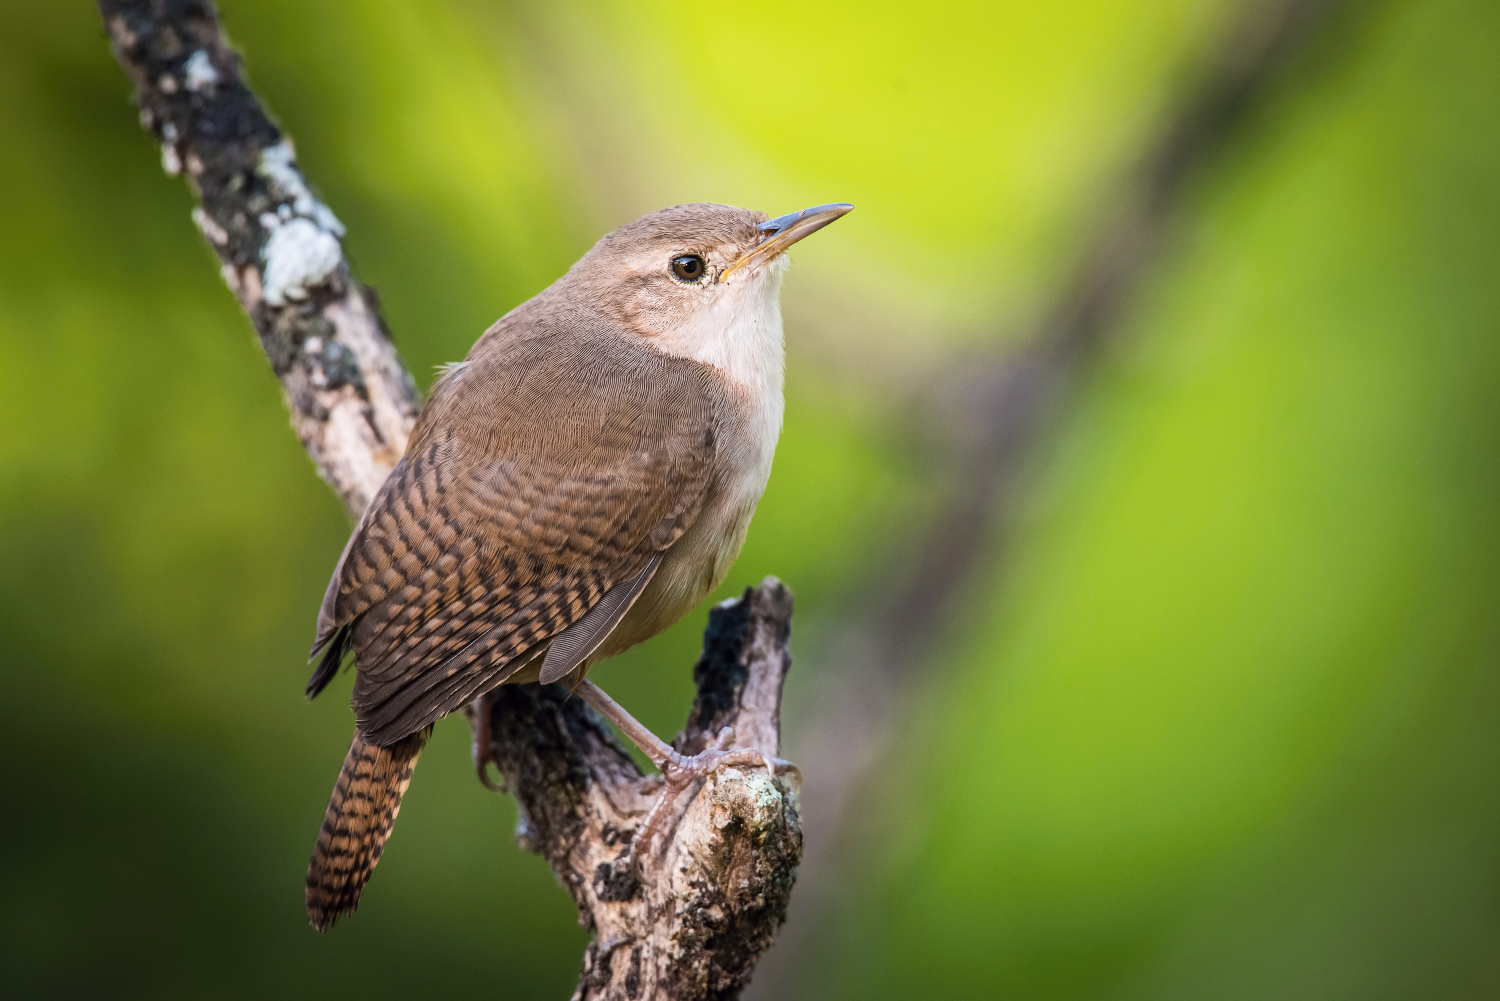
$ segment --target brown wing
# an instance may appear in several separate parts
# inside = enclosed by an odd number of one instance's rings
[[[441,382],[420,419],[408,451],[355,530],[320,614],[320,639],[351,645],[358,673],[353,699],[364,738],[381,746],[415,733],[543,653],[551,640],[585,615],[613,586],[635,579],[696,517],[714,464],[714,413],[708,372],[698,363],[662,355],[619,334],[591,334],[583,348],[546,338],[481,343],[487,351]]]

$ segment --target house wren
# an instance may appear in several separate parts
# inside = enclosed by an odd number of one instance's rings
[[[432,723],[503,684],[564,681],[641,747],[668,779],[665,797],[722,764],[774,763],[752,748],[715,748],[687,758],[657,738],[584,677],[591,665],[662,632],[720,584],[739,551],[769,474],[783,413],[783,339],[778,294],[789,246],[852,210],[840,202],[776,218],[722,205],[689,204],[654,212],[605,236],[554,284],[498,321],[437,381],[414,426],[406,452],[358,523],[332,577],[319,614],[309,697],[319,694],[351,651],[357,672],[353,695],[358,725],[324,818],[307,877],[306,911],[319,931],[355,908],[388,836]],[[648,838],[659,809],[641,825]]]

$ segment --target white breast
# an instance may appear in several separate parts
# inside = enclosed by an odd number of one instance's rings
[[[692,356],[720,371],[730,383],[739,410],[720,427],[718,483],[693,526],[668,552],[658,575],[676,578],[663,584],[675,594],[682,615],[721,582],[742,547],[752,515],[768,482],[784,411],[784,342],[779,302],[780,283],[785,266],[784,257],[759,271],[696,318],[700,329],[683,331],[693,345]]]
[[[782,424],[784,409],[784,342],[779,297],[784,257],[748,280],[744,294],[723,299],[700,320],[709,328],[700,332],[702,336],[693,357],[720,370],[746,402],[741,441],[725,442],[724,457],[741,479],[734,489],[738,500],[753,508],[764,491]]]
[[[741,295],[724,296],[698,317],[699,329],[680,329],[669,348],[715,367],[731,384],[737,410],[720,429],[718,477],[694,524],[666,553],[655,576],[625,619],[599,650],[604,658],[646,639],[678,620],[722,582],[743,544],[753,514],[767,484],[784,413],[784,344],[778,297],[783,261],[777,261],[746,282]]]
[[[785,351],[779,297],[787,259],[781,256],[747,275],[739,275],[714,290],[715,296],[701,309],[657,336],[657,344],[664,350],[711,365],[728,380],[746,407],[739,416],[745,426],[726,429],[735,440],[721,443],[721,455],[734,479],[727,485],[736,500],[753,510],[765,487],[783,420]]]

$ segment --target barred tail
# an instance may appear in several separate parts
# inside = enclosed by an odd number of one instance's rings
[[[312,926],[322,933],[341,916],[354,913],[362,892],[380,858],[421,751],[430,732],[429,728],[384,747],[365,742],[357,732],[342,766],[323,821],[308,870],[306,885],[306,910]]]

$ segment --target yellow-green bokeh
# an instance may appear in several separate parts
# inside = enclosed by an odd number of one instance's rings
[[[1039,451],[1002,561],[990,560],[908,704],[827,914],[806,936],[787,997],[1485,998],[1500,990],[1497,650],[1500,537],[1500,18],[1478,0],[1392,0],[1348,14],[1289,74],[1195,182],[1163,257],[1063,424]],[[20,997],[565,996],[586,938],[544,864],[509,844],[513,807],[473,781],[462,723],[441,724],[360,915],[319,939],[301,917],[301,873],[351,726],[342,683],[311,707],[300,698],[314,609],[349,526],[287,429],[276,384],[190,221],[190,197],[139,128],[91,3],[0,1],[0,743],[12,768],[0,820],[0,967]],[[785,298],[790,361],[787,426],[769,491],[725,594],[774,572],[799,592],[796,697],[819,669],[820,635],[883,578],[933,492],[899,400],[963,349],[1011,344],[1044,308],[1109,215],[1131,166],[1241,9],[1226,2],[866,5],[221,0],[256,87],[296,139],[304,166],[349,228],[349,256],[379,291],[401,349],[422,383],[500,314],[552,280],[604,230],[668,202],[712,198],[777,212],[839,198],[860,209],[799,249]],[[653,726],[670,733],[685,712],[701,614],[600,673]]]

